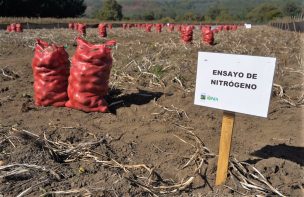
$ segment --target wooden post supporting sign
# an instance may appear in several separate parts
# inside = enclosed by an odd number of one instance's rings
[[[232,137],[234,121],[235,117],[235,113],[229,112],[225,112],[224,111],[223,116],[220,141],[219,151],[219,155],[217,168],[216,181],[216,185],[220,185],[224,183],[226,181],[228,169],[228,165],[230,152],[231,146]]]

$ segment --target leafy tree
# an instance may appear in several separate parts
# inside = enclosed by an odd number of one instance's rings
[[[84,4],[84,0],[42,0],[44,1],[38,0],[0,0],[0,16],[8,16],[25,17],[23,16],[32,17],[72,17],[81,16],[84,12],[87,6]]]
[[[40,10],[40,14],[37,16],[44,17],[52,16],[57,17],[73,17],[81,15],[77,13],[84,13],[86,6],[82,3],[84,3],[84,0],[63,0],[65,1],[57,0],[43,0],[45,1],[41,1]]]
[[[295,2],[293,1],[288,1],[283,7],[283,9],[282,9],[285,16],[296,16],[300,14],[301,14],[302,10],[301,6]]]
[[[274,5],[266,3],[259,5],[253,9],[247,14],[247,18],[253,22],[263,23],[271,20],[274,18],[282,16],[282,13],[280,9]]]
[[[97,12],[96,17],[103,20],[121,20],[123,17],[122,10],[122,6],[119,4],[118,4],[116,0],[106,0],[103,5],[101,10]]]

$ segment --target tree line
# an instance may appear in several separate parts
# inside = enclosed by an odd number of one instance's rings
[[[82,16],[85,11],[86,7],[83,0],[0,0],[0,16],[13,17],[55,17],[59,18],[68,17],[75,17]]]
[[[247,21],[254,23],[263,23],[278,17],[291,16],[298,16],[304,14],[304,6],[296,0],[286,1],[280,4],[276,4],[268,2],[245,7],[240,5],[234,5],[235,8],[242,7],[243,9],[238,8],[238,11],[231,9],[228,4],[212,4],[208,1],[198,1],[192,0],[185,4],[173,5],[174,0],[170,0],[171,3],[164,1],[155,0],[154,4],[149,5],[147,9],[142,9],[133,13],[125,13],[124,17],[122,10],[123,6],[119,4],[116,0],[89,1],[79,0],[0,0],[0,16],[25,17],[54,17],[58,18],[69,17],[76,17],[83,16],[86,9],[86,2],[98,2],[102,4],[99,7],[95,9],[91,17],[103,20],[140,20],[149,21],[156,20],[164,22],[200,21],[211,22]],[[204,10],[198,12],[194,10],[195,6],[203,2],[204,2]],[[133,1],[129,0],[125,2],[131,3]],[[145,6],[143,2],[141,6]]]
[[[295,16],[304,15],[304,6],[295,1],[287,1],[282,4],[274,4],[269,2],[258,4],[253,7],[249,7],[243,10],[243,12],[234,13],[229,9],[222,5],[214,5],[209,7],[205,12],[199,13],[194,12],[190,11],[186,12],[179,12],[184,14],[179,14],[173,10],[167,9],[160,9],[153,11],[153,9],[146,11],[132,14],[134,15],[123,16],[121,10],[122,10],[122,6],[118,4],[116,0],[105,0],[101,8],[94,13],[92,17],[104,20],[138,20],[151,21],[156,20],[164,22],[200,21],[213,22],[246,21],[254,23],[264,23],[269,21],[275,18],[287,16]],[[188,5],[191,7],[191,4]]]

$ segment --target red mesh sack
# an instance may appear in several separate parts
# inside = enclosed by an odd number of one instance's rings
[[[6,32],[11,32],[11,25],[7,25]]]
[[[221,32],[223,30],[223,26],[221,25],[217,27],[218,32]]]
[[[22,24],[18,23],[16,25],[16,32],[23,32],[23,28]]]
[[[85,37],[86,33],[86,24],[80,24],[82,23],[78,24],[78,30],[79,34],[84,35]]]
[[[182,26],[181,31],[181,40],[185,43],[191,43],[193,39],[193,31],[194,27],[190,25],[188,26],[187,24],[186,26]]]
[[[238,27],[237,25],[233,25],[232,27],[231,25],[231,30],[235,31],[239,28]]]
[[[74,30],[78,31],[78,26],[79,24],[78,23],[74,23]]]
[[[151,32],[151,30],[153,26],[152,24],[146,24],[145,27],[145,31],[147,32]]]
[[[161,33],[162,31],[162,24],[155,24],[155,28],[157,33]]]
[[[231,30],[230,29],[229,25],[224,25],[223,28],[223,30],[227,31]]]
[[[10,26],[11,32],[16,32],[16,24],[14,23],[13,22]]]
[[[69,29],[74,29],[74,23],[69,23],[68,26]]]
[[[32,65],[34,80],[34,93],[35,105],[40,106],[50,106],[50,105],[58,107],[65,106],[65,104],[68,99],[67,88],[68,84],[69,68],[69,62],[68,55],[63,46],[50,45],[38,38],[36,43],[34,57],[32,60]]]
[[[112,65],[111,49],[107,47],[115,45],[115,41],[109,41],[105,44],[98,44],[94,45],[87,42],[81,38],[77,38],[77,45],[76,51],[72,59],[72,65],[70,71],[68,91],[69,100],[66,104],[66,107],[72,108],[80,110],[87,112],[108,112],[108,105],[104,98],[108,92],[108,87],[110,72]]]
[[[209,29],[207,29],[203,31],[202,29],[202,38],[203,42],[208,44],[211,45],[213,44],[214,40],[214,36],[213,32]]]
[[[203,34],[205,31],[211,30],[211,26],[207,25],[203,26],[202,26],[201,30]]]
[[[98,27],[99,35],[102,37],[107,37],[107,25],[105,24],[99,24]]]

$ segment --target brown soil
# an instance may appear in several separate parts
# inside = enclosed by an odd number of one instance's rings
[[[178,33],[147,33],[134,29],[130,30],[114,29],[109,32],[109,39],[115,39],[118,44],[112,51],[114,59],[110,81],[111,87],[107,99],[110,104],[119,101],[111,107],[111,113],[86,113],[68,108],[36,107],[33,101],[33,79],[31,65],[35,38],[66,45],[68,53],[72,56],[75,49],[75,41],[76,33],[66,29],[48,30],[26,30],[20,34],[0,32],[0,97],[0,196],[16,196],[28,188],[26,196],[38,196],[50,191],[69,191],[71,197],[92,194],[92,196],[152,196],[151,192],[136,183],[140,176],[148,176],[142,169],[128,169],[127,173],[120,167],[108,166],[80,156],[74,156],[75,160],[68,162],[64,162],[68,157],[55,157],[43,143],[43,135],[51,141],[76,146],[81,143],[100,141],[88,148],[106,161],[113,159],[121,164],[145,164],[150,167],[159,175],[150,185],[157,186],[183,182],[193,175],[197,163],[193,162],[185,168],[181,168],[196,151],[195,142],[187,130],[191,131],[202,140],[212,153],[217,153],[221,127],[222,111],[193,105],[197,56],[197,51],[206,51],[278,57],[275,78],[275,83],[281,85],[284,92],[280,95],[280,88],[274,86],[268,119],[236,114],[231,155],[240,161],[245,161],[255,166],[276,189],[288,196],[302,196],[304,184],[304,134],[303,113],[304,35],[292,32],[287,32],[267,27],[256,27],[250,30],[241,29],[236,32],[222,32],[216,35],[216,45],[210,46],[200,44],[199,33],[196,29],[193,45],[180,44]],[[209,157],[205,162],[191,185],[169,195],[172,196],[231,196],[260,194],[256,191],[247,191],[236,185],[236,181],[229,176],[226,185],[237,191],[233,191],[224,186],[214,186],[217,157]],[[21,168],[1,169],[1,167],[10,164],[34,164],[55,172],[59,178],[46,171],[31,168],[25,172],[9,176],[5,174]],[[94,42],[104,42],[98,37],[96,29],[88,29],[87,40]],[[39,138],[25,134],[22,130],[37,134]]]

